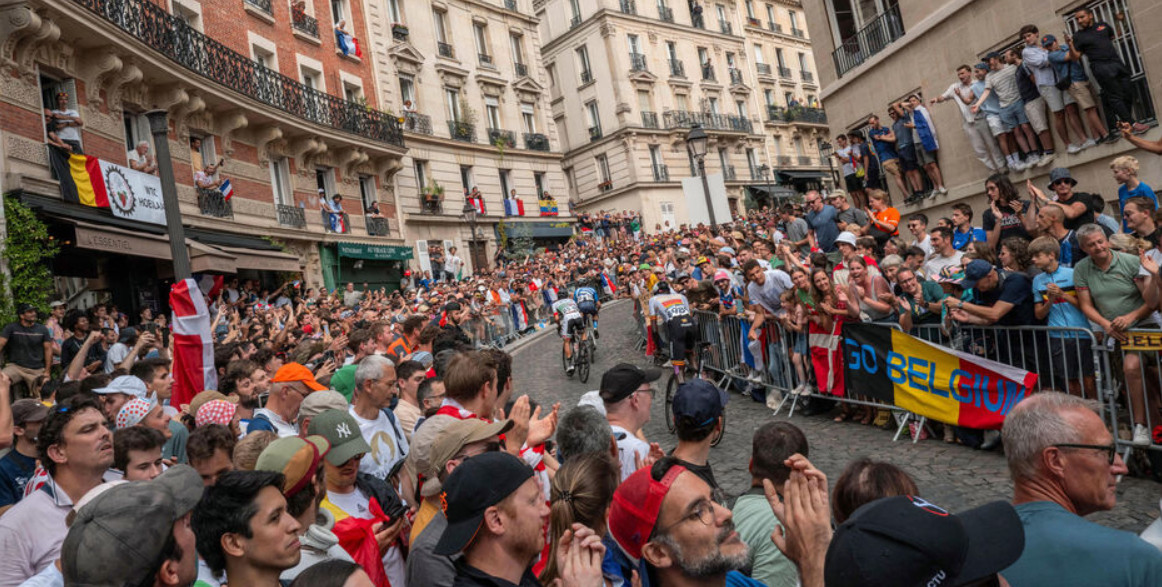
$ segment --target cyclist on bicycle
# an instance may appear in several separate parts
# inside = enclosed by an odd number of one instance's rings
[[[573,337],[579,333],[584,341],[584,318],[576,302],[572,298],[566,297],[558,300],[553,304],[554,318],[560,325],[559,334],[563,341],[563,349],[567,364],[567,373],[570,377],[574,372],[572,341]]]
[[[593,328],[593,333],[596,338],[600,338],[598,330],[598,316],[601,304],[598,298],[598,294],[595,288],[588,286],[577,287],[574,292],[573,299],[575,301],[583,316],[587,316],[591,317]]]
[[[668,281],[660,281],[655,285],[654,293],[649,302],[649,314],[656,331],[664,329],[670,340],[670,364],[677,368],[684,367],[686,356],[694,351],[698,333],[687,298],[681,294],[672,293]]]

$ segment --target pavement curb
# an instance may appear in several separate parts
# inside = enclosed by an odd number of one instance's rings
[[[502,348],[506,352],[515,357],[517,353],[544,337],[549,333],[556,333],[556,327],[545,326],[546,327],[532,334],[522,338],[513,343]],[[617,307],[624,303],[633,301],[624,297],[623,299],[616,300],[603,304],[603,309]]]

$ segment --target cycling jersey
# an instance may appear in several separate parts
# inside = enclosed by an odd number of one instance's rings
[[[597,301],[598,295],[596,289],[586,286],[575,289],[573,298],[578,304],[585,303],[592,303]]]
[[[565,298],[557,301],[552,306],[555,313],[559,314],[563,320],[568,317],[575,316],[580,316],[581,312],[576,302],[571,299]]]
[[[662,321],[668,321],[677,317],[690,315],[689,303],[686,297],[681,294],[665,294],[652,296],[649,303],[649,311],[650,315],[659,317]]]

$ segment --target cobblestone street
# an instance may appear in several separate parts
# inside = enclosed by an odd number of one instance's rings
[[[915,478],[924,497],[955,512],[996,500],[1010,500],[1012,489],[1004,457],[1000,452],[982,452],[932,439],[914,445],[906,440],[892,442],[892,432],[848,422],[835,424],[829,416],[795,417],[790,419],[805,432],[810,444],[810,459],[827,474],[833,485],[847,462],[862,456],[888,461],[901,466]],[[632,330],[631,304],[625,301],[606,306],[601,316],[597,360],[587,385],[566,377],[560,365],[561,341],[551,327],[514,351],[516,392],[526,393],[542,405],[560,401],[563,413],[573,406],[584,392],[598,388],[603,372],[622,360],[643,366],[647,365],[643,353],[634,349],[635,336]],[[729,495],[737,495],[749,487],[748,463],[752,431],[771,418],[771,409],[734,393],[727,409],[727,432],[723,442],[712,451],[711,463],[718,480]],[[1093,515],[1088,518],[1101,524],[1138,533],[1158,516],[1162,486],[1150,480],[1126,477],[1119,486],[1117,508]],[[677,442],[665,429],[663,399],[661,395],[654,402],[651,422],[646,427],[647,437],[669,451]],[[658,386],[664,388],[665,375]]]

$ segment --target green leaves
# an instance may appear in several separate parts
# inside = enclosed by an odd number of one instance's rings
[[[0,291],[8,290],[12,295],[0,295],[0,324],[15,321],[15,306],[21,303],[28,303],[34,306],[43,314],[48,314],[48,297],[55,289],[50,267],[51,261],[59,251],[60,245],[49,235],[47,227],[33,212],[14,197],[5,197],[5,211],[7,233],[2,254],[8,268],[8,275],[0,275]]]

